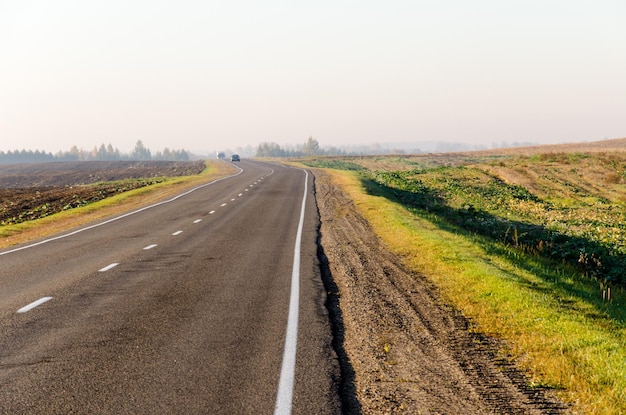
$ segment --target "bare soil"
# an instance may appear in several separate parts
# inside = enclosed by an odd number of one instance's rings
[[[72,162],[21,164],[0,164],[0,224],[12,224],[40,218],[65,210],[95,202],[116,194],[155,183],[165,177],[182,176],[198,174],[206,167],[203,161],[187,162],[149,161],[145,162],[129,161],[121,161],[103,162],[94,161],[90,162]],[[121,182],[128,179],[145,179],[133,181]]]
[[[320,254],[325,270],[325,281],[329,295],[328,303],[336,335],[335,347],[342,365],[344,412],[355,414],[565,414],[568,409],[546,390],[528,387],[528,379],[514,367],[509,357],[502,352],[505,345],[476,331],[472,324],[455,310],[441,301],[434,286],[423,277],[407,271],[399,259],[389,252],[348,198],[322,171],[315,171],[317,201],[321,219]]]

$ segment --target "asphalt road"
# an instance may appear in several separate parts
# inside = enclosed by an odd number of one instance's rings
[[[331,345],[331,335],[324,302],[325,295],[319,272],[316,243],[318,223],[311,175],[300,169],[243,160],[240,174],[208,185],[166,203],[31,246],[0,250],[0,414],[261,414],[284,413],[305,414],[340,413],[337,382],[339,370]],[[297,313],[295,337],[287,345],[296,353],[292,381],[283,364],[290,303]],[[292,297],[292,279],[298,282],[296,300]],[[280,382],[282,398],[276,399]],[[299,253],[295,243],[301,238]]]

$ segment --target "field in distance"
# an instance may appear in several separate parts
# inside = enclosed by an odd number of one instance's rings
[[[165,178],[198,175],[206,168],[205,161],[183,162],[155,161],[91,161],[89,162],[64,162],[21,164],[0,164],[0,225],[10,225],[49,216],[58,212],[86,205],[120,193],[165,181]]]

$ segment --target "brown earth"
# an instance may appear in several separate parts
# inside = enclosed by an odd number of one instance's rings
[[[198,174],[206,167],[204,161],[185,162],[151,161],[147,162],[127,161],[117,161],[105,162],[94,161],[90,162],[72,162],[0,165],[0,225],[19,223],[44,217],[65,210],[95,202],[119,193],[153,184],[162,181],[164,177],[184,176]],[[127,179],[142,179],[132,181],[120,182]]]
[[[516,370],[499,342],[475,331],[470,322],[439,298],[436,288],[423,277],[407,271],[398,259],[388,251],[353,204],[325,173],[316,170],[316,196],[321,219],[320,256],[326,269],[325,281],[329,295],[329,307],[337,336],[335,346],[342,364],[344,413],[383,414],[566,414],[568,409],[545,390],[530,387],[524,375]]]

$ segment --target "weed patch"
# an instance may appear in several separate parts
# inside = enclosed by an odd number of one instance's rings
[[[600,284],[624,286],[626,270],[626,246],[622,242],[626,237],[623,210],[618,206],[601,202],[588,206],[579,204],[574,207],[541,198],[519,185],[507,183],[481,169],[461,166],[416,171],[372,172],[369,177],[374,182],[389,189],[394,199],[413,211],[435,215],[440,220],[466,231],[475,233],[509,245],[523,252],[569,264]]]

